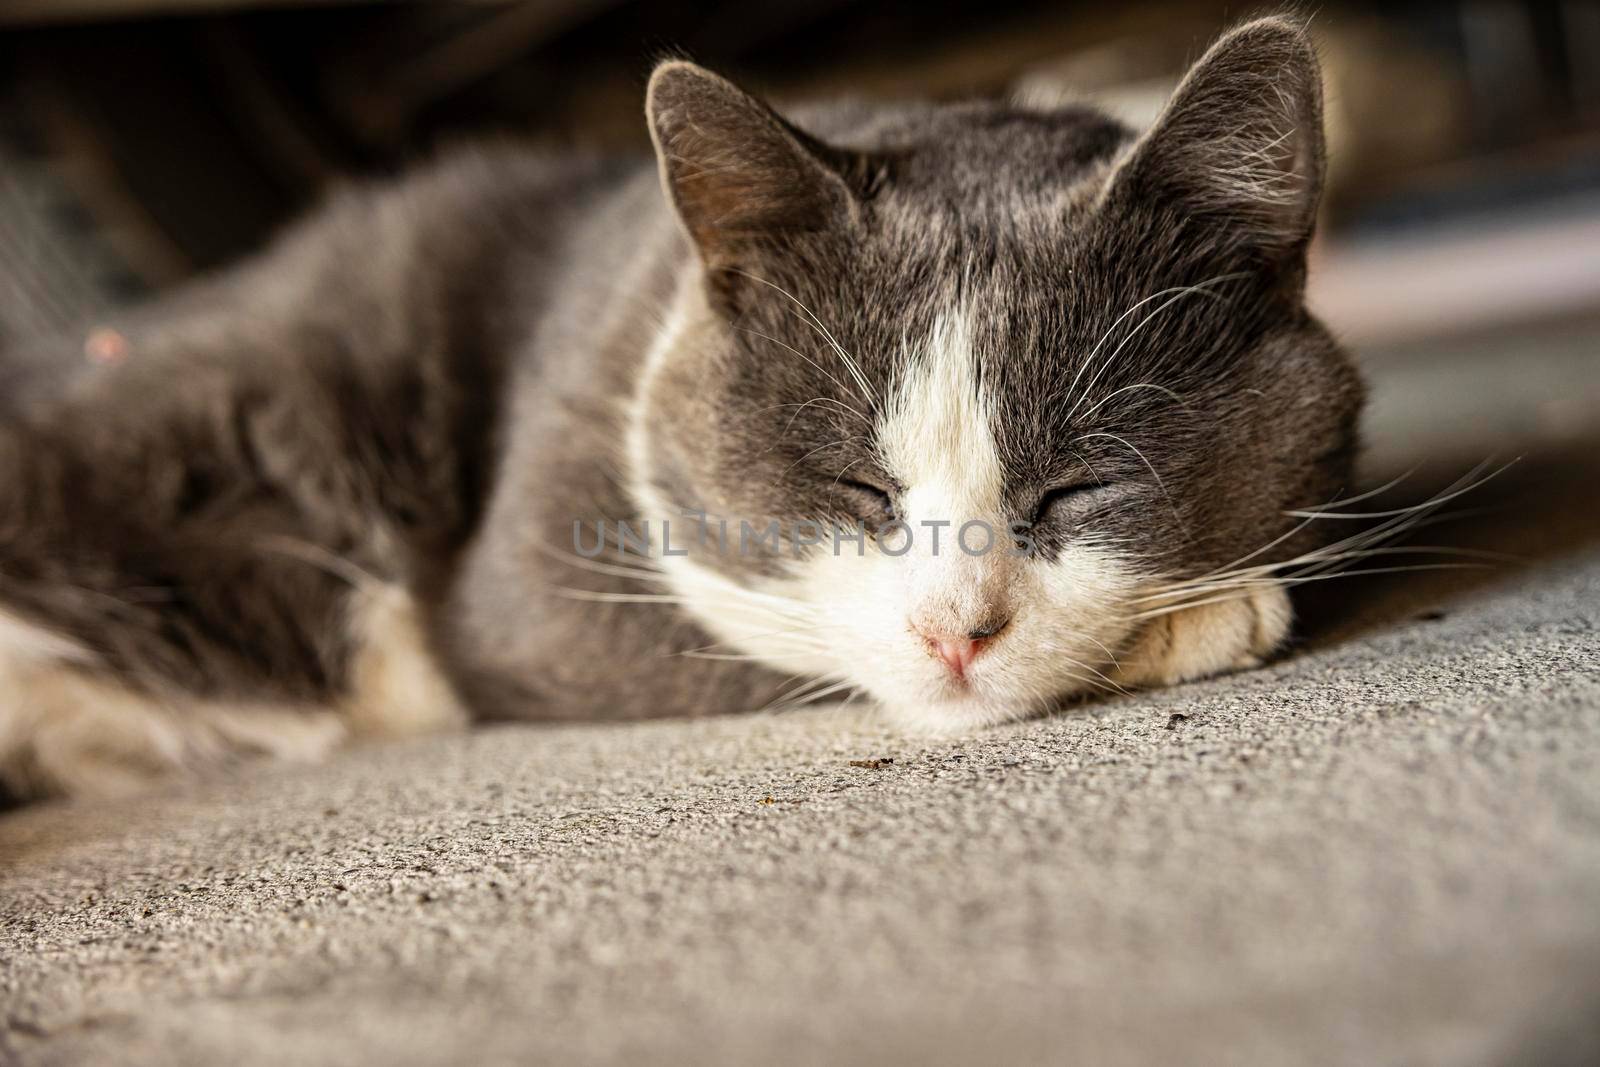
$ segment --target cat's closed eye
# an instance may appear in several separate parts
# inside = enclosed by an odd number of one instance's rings
[[[1107,488],[1106,484],[1090,481],[1057,486],[1049,489],[1042,494],[1035,507],[1031,523],[1036,524],[1046,521],[1054,513],[1063,513],[1071,506],[1084,503],[1088,498]]]
[[[888,522],[894,519],[896,514],[892,492],[881,485],[853,479],[839,479],[835,483],[847,501],[851,511],[856,517],[868,522]]]

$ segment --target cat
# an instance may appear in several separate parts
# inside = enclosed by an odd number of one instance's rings
[[[1289,634],[1292,605],[1274,567],[1318,543],[1319,532],[1285,513],[1330,501],[1350,483],[1363,388],[1351,363],[1302,300],[1324,166],[1318,61],[1301,24],[1275,16],[1235,27],[1194,65],[1157,121],[1140,134],[1087,105],[1043,108],[1008,102],[815,106],[783,115],[715,74],[677,58],[654,69],[644,106],[656,159],[556,158],[510,147],[461,152],[394,183],[346,189],[257,258],[105,324],[0,360],[0,779],[16,795],[122,793],[179,770],[214,770],[256,753],[312,760],[351,737],[419,734],[483,719],[602,720],[788,707],[861,693],[907,730],[960,731],[1048,711],[1090,693],[1179,682],[1261,663]]]

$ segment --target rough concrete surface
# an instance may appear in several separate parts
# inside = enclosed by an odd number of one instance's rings
[[[1302,647],[1261,671],[1088,705],[1056,718],[933,743],[889,736],[856,710],[598,727],[508,728],[352,751],[321,767],[248,767],[232,780],[178,788],[132,803],[42,805],[0,815],[0,1063],[745,1063],[1600,1063],[1600,532],[1593,420],[1572,410],[1593,395],[1593,346],[1540,344],[1569,384],[1506,415],[1503,378],[1530,374],[1466,354],[1400,357],[1375,376],[1374,439],[1406,437],[1410,452],[1376,455],[1376,468],[1420,459],[1453,470],[1510,441],[1529,457],[1475,496],[1481,509],[1430,532],[1428,542],[1516,550],[1523,565],[1350,579],[1309,591]]]

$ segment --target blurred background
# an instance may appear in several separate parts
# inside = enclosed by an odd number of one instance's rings
[[[459,138],[507,133],[552,144],[645,151],[640,99],[653,59],[683,53],[783,99],[839,93],[949,97],[999,93],[1089,97],[1137,123],[1152,116],[1184,68],[1220,29],[1250,12],[1235,3],[1184,2],[1105,4],[1008,0],[712,0],[705,3],[571,0],[512,3],[363,3],[263,0],[0,0],[0,342],[63,326],[249,252],[341,175],[388,173]],[[1374,419],[1405,435],[1408,405],[1459,402],[1455,417],[1429,419],[1430,447],[1484,449],[1501,427],[1506,447],[1581,437],[1600,408],[1594,313],[1600,310],[1600,0],[1420,0],[1382,4],[1329,0],[1316,7],[1312,24],[1325,60],[1332,173],[1312,282],[1316,309],[1396,386],[1379,393]],[[1417,379],[1408,395],[1403,352],[1446,344],[1458,373]]]

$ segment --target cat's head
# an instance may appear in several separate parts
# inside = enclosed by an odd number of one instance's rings
[[[1193,68],[1154,127],[1140,136],[1085,106],[1042,111],[1000,103],[822,110],[801,129],[723,79],[683,61],[662,64],[651,79],[647,107],[666,193],[693,247],[694,261],[649,358],[630,430],[634,489],[651,519],[675,519],[674,553],[660,562],[686,605],[734,653],[756,655],[783,672],[839,679],[920,723],[961,727],[1027,714],[1090,688],[1138,630],[1152,583],[1203,574],[1264,548],[1289,529],[1284,511],[1326,502],[1348,477],[1360,388],[1342,355],[1303,307],[1305,265],[1323,174],[1320,90],[1315,55],[1297,24],[1270,18],[1233,30]],[[712,527],[696,540],[688,512],[705,512]],[[1252,559],[1262,564],[1295,546],[1292,540]],[[865,543],[836,535],[861,525]]]

